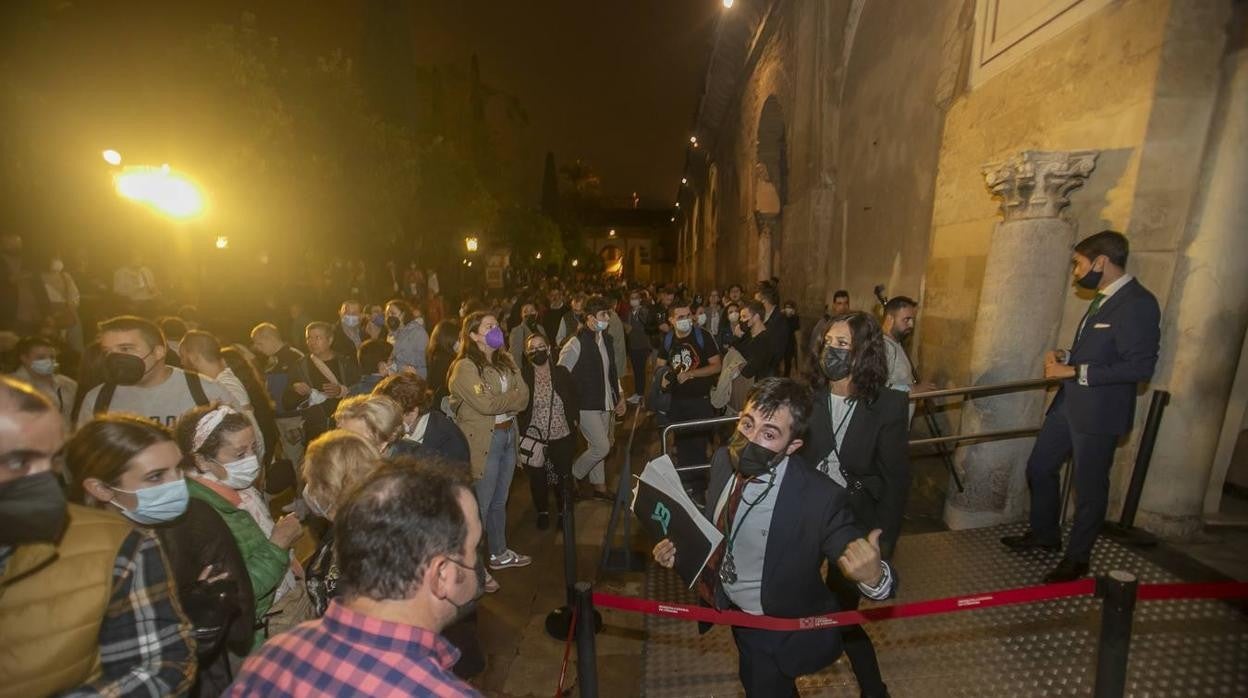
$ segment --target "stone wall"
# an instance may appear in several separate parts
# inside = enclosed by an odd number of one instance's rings
[[[1228,91],[1228,30],[1245,20],[1232,14],[1233,0],[1087,0],[1046,7],[1054,21],[1042,21],[998,0],[928,0],[902,3],[873,0],[780,0],[751,3],[736,32],[738,51],[724,53],[738,69],[734,82],[707,82],[732,113],[699,117],[706,146],[691,153],[685,215],[679,271],[697,287],[757,280],[774,260],[784,296],[798,301],[802,313],[811,317],[838,287],[849,288],[855,308],[875,308],[870,288],[884,282],[889,292],[921,298],[920,319],[914,351],[922,377],[949,386],[985,379],[971,370],[971,338],[985,333],[974,325],[985,303],[981,296],[998,205],[985,186],[983,166],[1029,152],[1095,151],[1097,164],[1064,212],[1057,250],[1105,227],[1124,231],[1133,242],[1129,270],[1161,301],[1166,335],[1153,387],[1177,386],[1184,408],[1166,416],[1171,429],[1200,431],[1201,457],[1195,476],[1179,467],[1183,449],[1157,452],[1163,477],[1194,477],[1176,496],[1165,483],[1146,489],[1141,519],[1166,532],[1187,533],[1199,511],[1229,390],[1209,400],[1180,346],[1191,346],[1191,331],[1229,346],[1200,377],[1224,371],[1229,386],[1244,339],[1244,303],[1219,306],[1232,321],[1218,326],[1201,314],[1199,294],[1228,272],[1219,266],[1212,278],[1197,262],[1211,250],[1248,260],[1248,236],[1227,240],[1228,198],[1198,198],[1215,168],[1228,167],[1209,152],[1211,127]],[[767,100],[774,97],[783,113],[787,171],[784,205],[771,237],[776,254],[759,253],[758,119]],[[1055,277],[1029,292],[1058,311],[1040,334],[1066,346],[1089,300]],[[985,504],[977,522],[1018,516],[1021,479],[1013,477],[1009,495]],[[975,37],[986,17],[1008,13],[1028,34]],[[1115,469],[1111,515],[1121,498],[1130,468]],[[1117,452],[1120,465],[1134,460],[1138,429]],[[989,39],[1011,47],[992,55],[980,50]],[[960,411],[946,408],[947,428],[959,428]],[[1011,380],[1039,376],[1020,364]],[[1025,315],[1001,320],[1022,327],[1031,319]],[[1021,472],[1022,463],[1012,461],[1005,471]],[[1019,351],[1030,356],[1044,348],[1029,346]],[[1139,424],[1149,401],[1140,400]]]

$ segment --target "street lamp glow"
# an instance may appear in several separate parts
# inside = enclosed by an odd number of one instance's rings
[[[107,149],[102,152],[103,159],[110,165],[117,166],[121,164],[122,160],[120,153],[118,151],[111,149]]]
[[[612,238],[616,237],[617,233],[616,229],[611,229],[608,234],[608,236]]]
[[[479,247],[479,242],[477,237],[473,236],[465,238],[465,242],[466,248],[468,252],[474,252],[478,251]]]
[[[540,260],[542,259],[542,254],[543,253],[539,252],[535,254],[535,259]]]
[[[682,185],[686,185],[688,181],[686,177],[682,177],[681,182]]]
[[[116,191],[123,197],[145,205],[158,212],[177,220],[187,220],[199,216],[204,211],[204,198],[195,184],[182,174],[168,169],[168,164],[159,168],[138,166],[127,167],[114,177]]]
[[[690,143],[696,147],[698,140],[696,136],[691,136],[690,139]]]
[[[216,248],[223,250],[229,247],[229,241],[227,236],[217,236],[215,244]]]
[[[573,259],[571,263],[572,267],[578,267],[579,265],[579,260],[577,259]]]
[[[467,265],[470,269],[473,265],[473,263],[470,259],[467,263]]]

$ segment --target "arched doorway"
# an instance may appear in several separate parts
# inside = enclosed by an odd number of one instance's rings
[[[624,259],[624,253],[621,248],[615,245],[607,245],[602,248],[599,254],[603,264],[604,274],[612,276],[618,276],[623,273]]]

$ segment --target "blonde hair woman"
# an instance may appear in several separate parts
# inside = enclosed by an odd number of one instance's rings
[[[308,446],[302,466],[302,474],[305,485],[303,499],[312,512],[331,522],[309,562],[305,576],[305,585],[315,613],[318,617],[324,614],[330,600],[337,595],[338,572],[334,559],[334,541],[333,522],[340,496],[375,468],[381,461],[381,454],[368,439],[345,429],[335,429],[320,435]]]
[[[334,420],[338,428],[352,432],[368,440],[379,453],[386,454],[390,446],[401,437],[403,425],[403,411],[398,402],[388,396],[378,395],[360,395],[342,400],[334,412]]]

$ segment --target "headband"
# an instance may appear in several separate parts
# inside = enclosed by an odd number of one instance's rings
[[[198,452],[210,436],[220,425],[226,416],[230,414],[238,414],[238,412],[228,405],[223,404],[206,413],[196,425],[195,431],[192,441],[191,452]]]

